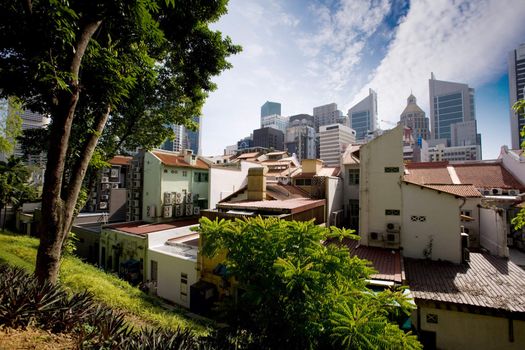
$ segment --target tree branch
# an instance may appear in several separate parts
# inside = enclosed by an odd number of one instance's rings
[[[28,17],[32,15],[32,1],[30,0],[21,0],[22,5],[26,14]]]
[[[73,77],[73,84],[78,86],[78,78],[82,59],[84,55],[86,49],[94,33],[98,29],[102,22],[102,20],[98,20],[98,21],[87,23],[82,32],[80,37],[75,46],[74,56],[73,56],[71,64],[70,71]]]

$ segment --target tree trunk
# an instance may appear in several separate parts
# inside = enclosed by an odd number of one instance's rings
[[[61,254],[63,245],[73,221],[74,208],[85,172],[81,171],[72,174],[72,186],[66,183],[67,193],[62,192],[63,187],[65,159],[69,145],[71,131],[77,103],[80,97],[80,91],[78,78],[83,56],[91,38],[100,25],[102,21],[90,22],[81,30],[71,62],[70,70],[72,77],[69,91],[62,91],[58,99],[58,104],[54,110],[50,136],[51,141],[48,150],[48,156],[42,196],[42,220],[39,227],[40,244],[38,250],[35,271],[35,275],[40,283],[47,280],[53,283],[57,282]],[[79,162],[88,164],[92,156],[92,152],[81,153]],[[98,139],[96,135],[95,146]]]

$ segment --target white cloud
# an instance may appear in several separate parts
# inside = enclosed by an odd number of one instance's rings
[[[493,0],[471,1],[419,0],[411,3],[410,9],[403,22],[399,26],[386,56],[372,74],[369,82],[360,91],[349,106],[366,96],[369,86],[378,92],[378,107],[381,120],[397,121],[401,112],[405,106],[404,102],[411,89],[418,100],[418,104],[428,111],[428,80],[433,70],[437,79],[467,83],[472,87],[477,87],[498,77],[506,71],[506,53],[523,41],[525,36],[525,7],[522,0],[511,0],[507,1]]]

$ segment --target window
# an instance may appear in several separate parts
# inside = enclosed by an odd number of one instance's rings
[[[384,169],[385,173],[399,173],[399,167],[385,167]]]
[[[204,173],[196,172],[194,175],[194,181],[197,182],[208,182],[208,173]]]
[[[185,169],[183,172],[182,170],[182,175],[183,177],[187,177],[187,172]]]
[[[358,185],[359,183],[359,169],[349,169],[348,173],[349,185]]]
[[[180,288],[180,293],[181,301],[187,301],[188,287],[188,275],[185,273],[181,273]]]
[[[467,216],[471,217],[472,216],[472,212],[469,210],[461,210],[461,215]]]
[[[414,215],[412,216],[411,217],[411,221],[416,222],[426,222],[426,216],[418,216]]]
[[[437,324],[438,322],[438,315],[436,314],[427,314],[426,317],[426,322],[428,323]]]
[[[311,186],[312,179],[296,179],[295,181],[295,185],[298,186]]]
[[[400,210],[392,209],[386,209],[385,211],[385,215],[398,216],[400,215]]]

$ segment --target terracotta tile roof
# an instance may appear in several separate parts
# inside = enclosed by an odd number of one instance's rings
[[[458,177],[462,183],[468,183],[472,184],[478,188],[491,188],[516,189],[525,190],[525,186],[522,184],[499,163],[481,163],[477,164],[454,164],[454,168]]]
[[[301,172],[293,176],[294,179],[309,179],[313,178],[316,174],[312,172]]]
[[[300,198],[310,198],[309,194],[304,190],[298,187],[291,185],[285,185],[275,183],[277,184],[267,184],[267,194],[271,196],[271,197],[275,199],[282,200]]]
[[[280,155],[287,154],[287,152],[285,151],[273,151],[275,152],[270,152],[265,155],[269,156]]]
[[[294,198],[296,199],[280,200],[250,201],[245,201],[230,203],[226,203],[222,202],[216,205],[218,208],[225,209],[234,209],[257,210],[282,211],[287,211],[293,214],[321,206],[325,205],[325,199],[317,200],[302,198]]]
[[[340,173],[340,168],[338,167],[322,167],[317,175],[318,176],[326,176],[324,177],[333,176],[338,176]]]
[[[259,152],[254,152],[250,153],[246,153],[242,154],[235,158],[240,159],[254,158],[257,157],[259,154]]]
[[[474,306],[516,312],[525,312],[525,271],[509,260],[481,253],[470,253],[470,263],[466,265],[461,265],[440,261],[430,261],[415,259],[404,259],[407,280],[415,299],[431,301]]]
[[[478,198],[482,197],[481,193],[477,190],[475,186],[471,185],[462,185],[446,184],[442,185],[434,184],[430,184],[425,186],[440,191],[445,192],[459,196],[467,198]]]
[[[191,165],[184,160],[184,156],[173,154],[163,153],[165,152],[152,151],[153,154],[160,159],[162,163],[169,166],[180,167],[185,167],[199,169],[209,169],[210,166],[205,162],[198,157],[195,165]]]
[[[410,185],[417,186],[421,188],[425,188],[430,190],[439,192],[447,194],[458,197],[465,197],[460,194],[458,194],[460,190],[455,190],[451,191],[445,190],[443,187],[448,185],[438,185],[438,187],[440,186],[443,188],[438,189],[433,187],[435,186],[433,185],[429,185],[418,183],[403,180],[404,183]],[[454,186],[452,185],[450,185],[450,186]]]
[[[452,184],[453,182],[447,169],[448,162],[439,162],[431,163],[425,162],[427,163],[409,163],[405,165],[406,173],[405,171],[404,180],[415,183],[426,184]]]
[[[107,162],[113,165],[129,165],[133,157],[128,156],[116,155],[111,159]]]
[[[359,152],[361,145],[349,145],[346,149],[344,154],[343,155],[342,160],[342,164],[344,165],[355,164],[359,164],[360,160],[359,159]]]
[[[344,238],[340,244],[337,240],[332,240],[327,243],[334,243],[339,246],[341,245],[345,246],[349,249],[350,255],[359,257],[360,259],[364,259],[370,261],[372,266],[377,272],[376,274],[372,274],[370,277],[374,279],[397,282],[398,283],[402,283],[404,273],[402,269],[402,259],[399,251],[360,245],[358,241],[352,239]]]
[[[108,225],[103,228],[113,229],[127,233],[133,234],[146,237],[149,234],[181,227],[198,224],[198,219],[197,218],[193,219],[183,220],[164,223],[156,223],[134,222],[128,222],[118,224]]]

